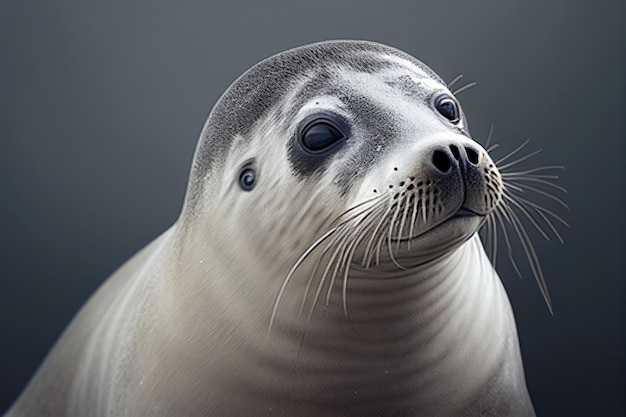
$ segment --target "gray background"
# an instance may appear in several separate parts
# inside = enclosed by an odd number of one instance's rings
[[[567,244],[541,242],[534,233],[554,304],[554,317],[549,315],[532,277],[517,278],[504,258],[498,268],[511,297],[518,320],[529,388],[539,416],[624,416],[624,172],[625,56],[622,2],[526,1],[410,1],[358,2],[319,1],[309,6],[285,1],[212,4],[206,1],[0,1],[0,414],[15,399],[67,323],[97,286],[120,264],[174,222],[181,207],[194,146],[205,117],[217,98],[238,75],[261,58],[300,44],[332,38],[361,38],[388,43],[419,57],[448,81],[460,72],[480,85],[460,95],[474,136],[482,140],[493,121],[497,140],[508,150],[530,137],[531,147],[545,150],[530,166],[557,162],[567,166],[559,182],[568,189],[569,214],[561,210],[572,226],[564,231]]]

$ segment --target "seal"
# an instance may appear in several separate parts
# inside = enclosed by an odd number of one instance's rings
[[[487,151],[471,139],[458,99],[432,70],[408,54],[384,45],[361,41],[331,41],[304,46],[270,57],[248,70],[224,93],[208,117],[197,146],[183,208],[176,223],[112,275],[74,319],[7,417],[28,416],[415,416],[534,416],[526,385],[511,304],[476,232],[505,202],[506,191],[502,175]]]

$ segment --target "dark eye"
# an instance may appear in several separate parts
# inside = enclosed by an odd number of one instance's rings
[[[435,105],[440,114],[453,123],[458,123],[460,119],[460,114],[457,102],[453,98],[448,95],[442,95],[436,100]]]
[[[340,141],[346,136],[335,126],[331,122],[324,120],[318,120],[307,125],[303,130],[301,136],[301,142],[305,149],[311,152],[316,153],[324,151]]]
[[[251,166],[246,166],[240,171],[239,181],[240,187],[245,191],[250,191],[254,188],[257,178],[255,170]]]

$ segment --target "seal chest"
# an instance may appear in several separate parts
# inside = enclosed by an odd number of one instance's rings
[[[81,311],[8,415],[107,416],[136,415],[245,416],[421,416],[534,415],[525,384],[515,325],[509,301],[476,233],[503,201],[503,177],[485,149],[471,139],[459,101],[433,71],[405,53],[383,45],[358,40],[312,44],[270,57],[243,74],[223,95],[208,118],[197,147],[184,206],[177,223],[115,273]]]

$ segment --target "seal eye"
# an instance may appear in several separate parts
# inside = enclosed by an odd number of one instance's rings
[[[243,191],[251,191],[254,187],[256,183],[257,176],[255,171],[251,166],[247,166],[242,169],[239,178],[239,184]]]
[[[438,111],[442,115],[447,119],[453,123],[458,123],[460,119],[460,114],[457,102],[453,98],[448,95],[441,95],[436,101],[435,106]]]
[[[315,153],[317,153],[328,149],[340,141],[345,137],[343,133],[329,121],[325,120],[318,120],[307,125],[303,130],[301,137],[301,141],[306,150]]]

